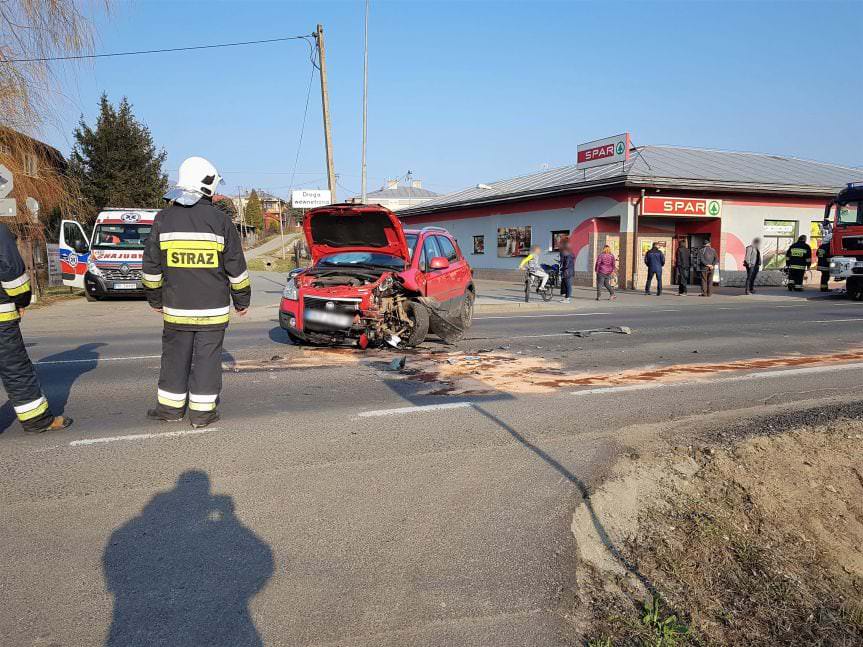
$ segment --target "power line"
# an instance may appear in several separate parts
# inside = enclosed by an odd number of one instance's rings
[[[310,74],[304,111],[294,163],[291,175],[289,192],[293,190],[293,186],[295,179],[296,171],[301,150],[308,111],[309,107],[311,91],[314,77],[315,70],[320,68],[316,62],[313,55],[311,62],[312,62],[312,68]]]
[[[88,54],[52,57],[25,59],[13,59],[2,61],[0,63],[27,63],[90,59],[152,54],[232,47],[254,45],[288,41],[293,40],[306,40],[311,36],[300,36],[284,37],[269,39],[226,43],[184,47],[120,52],[97,54]]]

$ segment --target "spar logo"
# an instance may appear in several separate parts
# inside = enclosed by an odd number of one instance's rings
[[[721,217],[722,205],[722,200],[684,197],[673,197],[645,196],[643,204],[643,215],[685,216],[716,217]]]

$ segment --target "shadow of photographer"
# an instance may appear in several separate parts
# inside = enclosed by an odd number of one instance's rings
[[[159,645],[257,647],[264,645],[248,610],[251,599],[264,588],[273,573],[274,563],[271,549],[236,517],[232,497],[212,494],[210,480],[204,471],[192,470],[181,474],[174,489],[156,494],[138,515],[113,532],[103,552],[103,569],[107,589],[114,597],[113,619],[104,645],[111,647],[130,647]]]

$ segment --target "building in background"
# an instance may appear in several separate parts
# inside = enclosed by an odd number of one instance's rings
[[[423,188],[421,180],[410,180],[405,184],[400,184],[398,179],[387,180],[385,185],[379,190],[367,193],[366,204],[377,204],[393,211],[397,211],[419,205],[429,201],[441,195]],[[361,202],[361,196],[354,196],[347,201],[356,204]]]
[[[34,292],[37,296],[48,283],[48,256],[46,245],[56,243],[59,233],[60,222],[64,211],[74,215],[74,192],[65,174],[67,166],[66,160],[58,150],[40,141],[8,128],[0,127],[0,163],[13,173],[14,185],[9,198],[15,200],[17,211],[16,216],[0,218],[18,236],[18,246],[31,277],[35,277]],[[38,214],[32,213],[27,206],[30,198],[38,203]]]
[[[694,254],[708,237],[721,256],[717,280],[726,285],[742,285],[744,248],[755,237],[762,237],[765,267],[781,268],[787,247],[802,233],[814,238],[813,248],[818,244],[825,203],[849,182],[863,182],[863,170],[782,156],[663,146],[629,147],[628,137],[611,146],[619,151],[621,160],[610,163],[588,162],[473,187],[434,199],[398,213],[407,226],[439,225],[448,229],[458,240],[463,253],[480,276],[514,279],[520,258],[535,244],[545,249],[543,262],[555,262],[560,242],[567,239],[576,257],[576,279],[581,286],[594,284],[593,270],[595,256],[608,243],[620,260],[620,284],[628,287],[644,285],[645,269],[642,257],[654,241],[665,250],[668,259],[674,258],[678,241],[685,238]],[[669,259],[666,281],[672,279]]]

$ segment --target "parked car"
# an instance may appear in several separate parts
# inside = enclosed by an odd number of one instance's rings
[[[334,344],[355,343],[361,348],[385,343],[400,348],[417,346],[431,333],[450,343],[458,340],[471,325],[475,296],[472,271],[453,237],[444,228],[430,227],[417,230],[404,230],[397,216],[387,209],[376,205],[338,204],[311,210],[304,219],[303,228],[312,259],[312,265],[288,278],[280,307],[280,324],[294,343]]]

